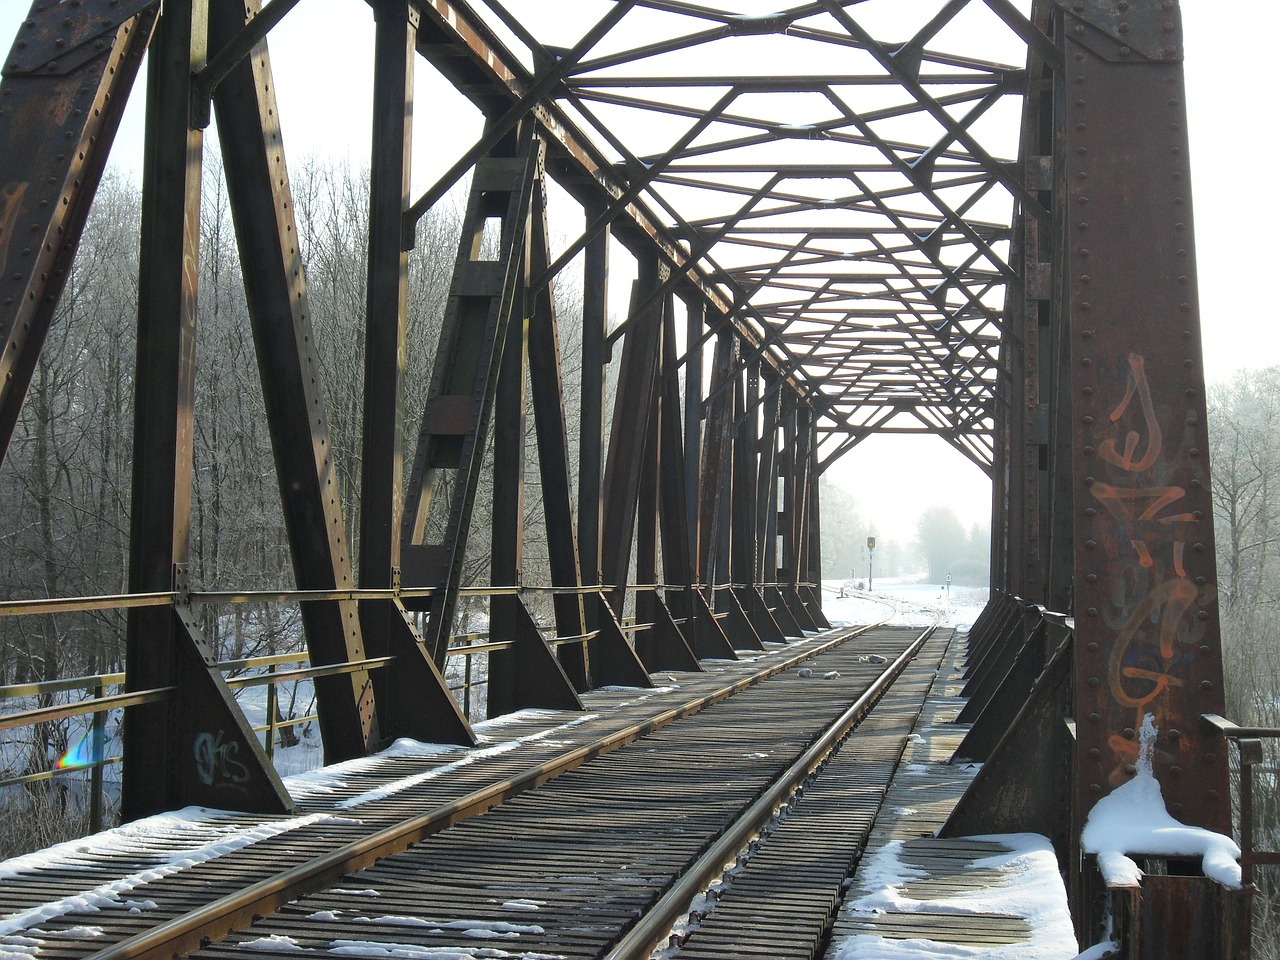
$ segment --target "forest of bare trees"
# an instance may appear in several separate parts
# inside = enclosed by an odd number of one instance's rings
[[[0,537],[0,577],[9,598],[113,594],[125,591],[132,421],[132,389],[140,192],[129,180],[109,173],[101,188],[0,480],[0,491],[9,507]],[[206,173],[201,259],[191,560],[193,582],[205,590],[290,587],[292,574],[225,186],[216,167]],[[313,163],[304,166],[293,187],[308,269],[308,287],[349,538],[355,537],[360,434],[367,178],[345,167]],[[123,616],[105,613],[0,619],[0,683],[18,683],[121,669]],[[411,271],[411,337],[424,348],[408,351],[408,409],[420,404],[435,335],[447,293],[460,218],[438,211],[420,225],[420,243]],[[274,648],[280,635],[297,636],[290,619],[248,603],[225,609],[206,607],[205,634],[223,659],[251,656]]]
[[[1229,719],[1241,725],[1280,728],[1280,430],[1280,367],[1245,372],[1211,389],[1209,413],[1225,680]],[[1259,766],[1254,791],[1255,844],[1259,849],[1280,850],[1280,753],[1274,741],[1266,741],[1264,763]],[[1259,893],[1255,900],[1254,957],[1258,960],[1278,960],[1280,953],[1280,882],[1273,867],[1258,872]]]

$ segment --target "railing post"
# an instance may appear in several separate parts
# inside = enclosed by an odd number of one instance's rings
[[[464,656],[463,713],[470,720],[471,712],[472,667],[472,655]]]
[[[103,767],[105,763],[105,711],[97,711],[92,715],[91,740],[93,762],[90,771],[90,802],[89,821],[90,833],[98,833],[102,828]],[[104,681],[100,676],[95,678],[93,689],[93,699],[100,700],[104,694]]]
[[[273,681],[267,685],[267,699],[266,703],[267,721],[267,728],[266,753],[269,758],[274,759],[274,746],[276,738],[278,701],[277,696],[276,683]],[[268,665],[268,673],[273,676],[276,672],[276,664],[272,663]]]

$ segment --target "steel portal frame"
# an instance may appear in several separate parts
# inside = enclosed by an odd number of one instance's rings
[[[491,710],[579,706],[578,693],[606,683],[648,684],[647,669],[679,668],[821,627],[818,476],[835,460],[876,432],[939,435],[992,477],[992,585],[996,595],[1076,613],[1069,716],[1077,723],[1072,796],[1040,799],[1070,810],[1073,837],[1094,802],[1135,774],[1136,732],[1150,713],[1161,731],[1154,768],[1175,815],[1194,825],[1228,829],[1225,765],[1197,720],[1223,711],[1177,3],[1161,2],[951,0],[884,17],[882,3],[818,0],[762,16],[671,0],[585,4],[590,25],[566,46],[534,8],[522,19],[496,0],[372,0],[376,29],[359,559],[344,542],[294,216],[265,37],[297,4],[142,0],[34,0],[0,82],[0,366],[0,451],[7,448],[143,50],[150,54],[129,590],[173,601],[129,611],[129,688],[182,691],[128,715],[124,809],[129,818],[191,802],[281,810],[291,802],[217,672],[186,605],[200,590],[188,580],[194,310],[203,127],[216,115],[276,461],[311,657],[320,666],[394,656],[395,670],[336,673],[317,686],[327,758],[361,756],[397,735],[469,743],[473,734],[442,679],[480,476],[492,462],[493,481]],[[403,405],[407,262],[419,218],[466,175],[470,195],[426,410]],[[484,134],[422,197],[409,195],[413,74],[420,57],[464,92],[486,117]],[[553,641],[546,641],[521,594],[526,428],[530,400],[555,592]],[[579,422],[566,422],[553,281],[578,263],[583,273],[583,366]],[[1013,65],[976,58],[954,40],[973,20],[1021,51]],[[624,250],[637,267],[622,321],[610,325],[609,260]],[[796,71],[725,70],[737,52],[771,50],[813,57]],[[585,229],[557,246],[546,228],[549,203],[579,204]],[[210,777],[199,743],[238,755],[244,777]],[[406,480],[402,423],[418,423],[417,449]],[[486,223],[499,223],[497,253],[482,250]],[[619,620],[630,595],[641,630]],[[432,510],[445,521],[426,543]]]

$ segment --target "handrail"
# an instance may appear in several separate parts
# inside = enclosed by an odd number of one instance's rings
[[[108,710],[160,701],[176,691],[177,687],[168,686],[82,701],[72,704],[39,708],[0,716],[0,730],[46,722],[71,716],[103,712]]]
[[[1262,739],[1280,739],[1280,728],[1240,726],[1216,714],[1202,714],[1203,722],[1218,732],[1224,739],[1236,742],[1240,758],[1240,858],[1242,883],[1247,889],[1253,883],[1253,866],[1280,866],[1280,852],[1255,850],[1253,843],[1253,768],[1264,760]]]
[[[365,600],[431,597],[438,591],[434,587],[396,588],[384,589],[210,591],[131,593],[85,597],[57,597],[0,601],[0,617],[35,615],[192,604],[355,602]],[[75,692],[94,692],[92,699],[0,715],[0,729],[10,729],[92,713],[95,730],[101,727],[109,711],[161,700],[175,689],[168,687],[103,696],[107,687],[123,687],[127,679],[125,671],[0,686],[0,701]],[[387,657],[277,671],[280,664],[309,664],[310,653],[299,651],[222,661],[214,665],[224,673],[267,667],[267,673],[227,678],[226,683],[233,688],[268,686],[268,724],[254,729],[266,732],[270,754],[276,729],[308,721],[276,718],[275,689],[282,683],[382,668],[395,658]],[[488,681],[471,679],[471,656],[514,648],[514,640],[491,640],[489,633],[469,633],[453,636],[446,656],[466,658],[463,683],[450,685],[450,690],[462,693],[464,710],[469,711],[471,689]],[[576,595],[606,594],[620,588],[606,584],[564,586],[514,584],[465,587],[460,590],[461,596]],[[623,587],[627,592],[704,591],[822,586],[808,581],[794,584],[781,582],[701,584],[630,584]],[[91,761],[0,781],[1,787],[90,769],[97,777],[102,767],[120,761],[117,757],[98,758]],[[540,628],[549,647],[587,643],[599,636],[599,631],[560,636],[549,626]],[[656,623],[620,622],[622,632],[632,634],[654,628]]]
[[[228,687],[234,688],[255,686],[343,674],[348,674],[364,670],[381,668],[396,658],[392,656],[316,666],[294,670],[233,678],[226,681]]]
[[[0,616],[47,614],[67,612],[169,605],[175,602],[178,595],[172,591],[159,593],[124,594],[86,597],[46,598],[0,601]]]
[[[182,592],[124,593],[84,597],[54,597],[19,600],[0,600],[0,617],[21,616],[172,605],[180,603],[198,605],[224,603],[277,602],[339,602],[384,599],[392,600],[430,598],[438,592],[438,587],[400,587],[396,588],[356,588],[337,590],[298,590],[196,591]],[[463,587],[459,589],[459,596],[506,596],[526,594],[583,595],[613,592],[621,587],[607,584],[566,586],[513,584]],[[800,587],[814,588],[822,585],[811,581],[790,582],[772,581],[755,583],[629,584],[620,588],[636,592],[673,591],[681,590],[718,591],[733,589]]]
[[[109,674],[93,675],[30,683],[0,686],[0,701],[8,699],[36,696],[53,693],[92,689],[102,686],[111,686],[123,684],[127,675],[121,671]]]

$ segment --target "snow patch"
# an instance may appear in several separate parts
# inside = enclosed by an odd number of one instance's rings
[[[285,784],[294,800],[308,799],[337,792],[348,787],[348,778],[366,772],[385,759],[432,757],[461,751],[457,746],[422,743],[408,739],[400,739],[387,749],[369,758],[358,758],[287,778]],[[384,784],[343,800],[334,805],[336,809],[350,809],[392,796],[447,773],[486,758],[507,753],[529,743],[544,741],[554,745],[553,735],[596,718],[599,714],[589,713],[542,731],[518,738],[496,742],[481,748],[469,750],[455,760]],[[556,711],[525,710],[472,727],[478,734],[516,720],[558,715]]]
[[[5,936],[0,938],[0,960],[27,960],[36,956],[41,946],[43,946],[43,941],[35,938],[18,936]]]
[[[287,936],[275,934],[245,942],[239,945],[244,949],[263,952],[278,951],[301,951],[305,949],[292,938]]]
[[[1177,821],[1167,811],[1159,782],[1153,776],[1151,754],[1157,733],[1153,716],[1147,713],[1141,729],[1139,756],[1134,777],[1097,802],[1089,814],[1081,837],[1083,850],[1096,855],[1099,867],[1107,884],[1113,886],[1135,886],[1141,883],[1142,872],[1129,853],[1159,856],[1200,856],[1204,875],[1235,890],[1241,887],[1240,850],[1231,838]]]
[[[530,924],[514,924],[503,921],[465,920],[440,921],[411,916],[395,915],[387,915],[374,918],[356,916],[352,918],[355,922],[399,926],[408,926],[426,928],[434,932],[453,931],[462,933],[466,936],[480,938],[501,938],[514,939],[523,934],[540,934],[546,931],[541,926]]]
[[[1097,960],[1118,955],[1120,948],[1119,944],[1112,940],[1108,939],[1087,949],[1078,955],[1074,960]]]
[[[1011,851],[975,861],[970,869],[999,869],[1007,878],[1003,884],[967,890],[945,898],[917,900],[903,892],[911,880],[924,879],[929,874],[901,860],[903,841],[891,841],[858,866],[857,889],[865,893],[845,906],[850,916],[870,918],[889,912],[966,915],[996,914],[1026,918],[1030,928],[1030,940],[1016,944],[976,947],[918,939],[902,940],[862,934],[847,937],[835,947],[834,960],[902,960],[927,957],[937,960],[980,957],[989,960],[1073,960],[1079,952],[1054,851],[1047,838],[1032,834],[1011,834],[968,838],[1005,845]]]
[[[399,960],[504,960],[517,957],[521,960],[566,960],[563,955],[524,952],[516,955],[497,948],[479,948],[465,949],[448,946],[435,947],[409,944],[401,944],[354,940],[337,940],[332,942],[328,952],[337,955],[383,958],[395,958]]]

